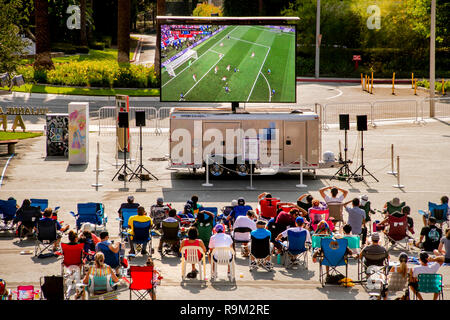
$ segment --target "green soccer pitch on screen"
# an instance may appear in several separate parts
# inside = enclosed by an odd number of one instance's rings
[[[180,101],[201,102],[235,102],[296,103],[295,55],[296,39],[295,25],[237,25],[191,24],[162,24],[160,28],[161,36],[161,89],[160,96],[162,102],[176,102]]]

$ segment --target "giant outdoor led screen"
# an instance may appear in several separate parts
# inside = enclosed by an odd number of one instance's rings
[[[296,103],[295,55],[296,39],[295,25],[264,25],[260,24],[240,25],[225,25],[205,23],[201,24],[190,24],[176,22],[160,24],[161,42],[160,58],[161,64],[161,87],[160,98],[162,102],[177,102],[181,101],[200,102],[235,102]]]

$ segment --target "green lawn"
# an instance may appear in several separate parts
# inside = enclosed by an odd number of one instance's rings
[[[79,61],[103,61],[108,60],[113,61],[117,61],[117,57],[118,53],[117,49],[106,48],[103,50],[96,50],[90,49],[88,54],[79,54],[69,55],[61,57],[56,57],[52,58],[54,63],[64,63],[74,61],[74,62]],[[23,59],[22,62],[24,64],[32,64],[34,61],[34,59]],[[133,58],[134,52],[130,52],[130,60]]]
[[[178,67],[175,71],[176,77],[171,77],[164,68],[162,75],[162,86],[161,95],[162,101],[178,101],[182,92],[186,101],[216,101],[229,102],[233,101],[244,102],[295,102],[295,33],[276,33],[271,28],[246,26],[230,26],[209,39],[196,48],[198,57]],[[225,86],[229,86],[229,92],[225,92]],[[272,88],[276,93],[271,95]],[[196,74],[196,82],[192,75]],[[214,71],[217,65],[217,73]],[[268,69],[272,70],[270,75]],[[227,66],[231,67],[227,71]]]
[[[43,134],[42,132],[10,132],[0,131],[0,141],[7,140],[19,140],[37,137],[40,136],[44,135]]]
[[[56,94],[73,95],[100,96],[113,96],[117,94],[121,94],[131,96],[159,96],[159,89],[155,88],[143,89],[96,89],[85,88],[65,87],[53,86],[47,85],[43,85],[25,84],[24,86],[18,87],[13,87],[13,91],[19,92],[36,93]],[[0,87],[0,90],[9,90],[5,86],[4,88]]]

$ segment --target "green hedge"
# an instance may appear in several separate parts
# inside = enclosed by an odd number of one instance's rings
[[[71,61],[71,62],[55,64],[55,70],[35,70],[31,65],[18,67],[18,72],[24,75],[26,83],[37,83],[55,85],[60,85],[90,87],[119,88],[154,88],[159,86],[154,71],[153,66],[149,68],[141,65],[120,65],[116,62],[108,61]]]
[[[369,73],[373,71],[376,77],[391,78],[394,71],[397,78],[410,78],[412,72],[419,78],[429,76],[429,57],[428,48],[419,48],[411,51],[395,48],[375,48],[359,49],[327,47],[321,47],[320,52],[320,76],[359,77],[361,73]],[[297,47],[297,59],[296,70],[297,76],[313,76],[315,68],[315,46],[305,47]],[[450,48],[436,48],[436,77],[450,78]],[[362,60],[359,64],[358,71],[354,69],[355,64],[352,60],[353,55],[361,55]]]
[[[85,46],[75,46],[71,44],[67,43],[53,43],[52,46],[52,51],[55,52],[63,52],[66,54],[71,54],[82,53],[86,54],[89,53],[89,47]]]
[[[428,89],[430,88],[430,84],[428,80],[420,80],[422,81],[417,81],[417,85]],[[442,92],[442,82],[438,81],[436,81],[435,84],[435,90],[439,92]],[[449,92],[450,88],[450,81],[445,81],[444,84],[444,90],[446,93]]]

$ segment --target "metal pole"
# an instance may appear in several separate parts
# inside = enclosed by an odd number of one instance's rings
[[[392,143],[391,148],[391,171],[389,172],[386,173],[388,174],[395,175],[398,173],[394,171],[394,146]]]
[[[202,184],[202,186],[209,187],[213,186],[213,184],[209,183],[209,158],[207,155],[206,164],[206,182]]]
[[[300,184],[297,184],[296,187],[301,188],[307,187],[307,185],[303,184],[303,156],[301,153],[300,158]]]
[[[93,171],[96,172],[96,183],[91,185],[91,186],[96,188],[96,191],[98,191],[98,187],[104,186],[102,185],[104,184],[99,184],[99,172],[102,172],[103,170],[104,169],[100,169],[100,150],[99,143],[97,140],[97,147],[96,164],[96,169]]]
[[[431,19],[430,42],[430,117],[435,117],[435,103],[433,99],[435,95],[435,52],[436,30],[436,0],[431,0]]]
[[[320,0],[317,0],[317,4],[316,21],[316,44],[315,63],[315,78],[317,79],[319,78],[320,62],[320,47],[319,43],[320,29]]]
[[[247,187],[247,189],[254,190],[255,188],[253,186],[252,178],[253,164],[251,160],[249,161],[250,163],[250,186]]]
[[[393,187],[398,188],[404,188],[404,185],[401,185],[400,182],[400,159],[398,155],[397,158],[397,185],[393,185]]]

